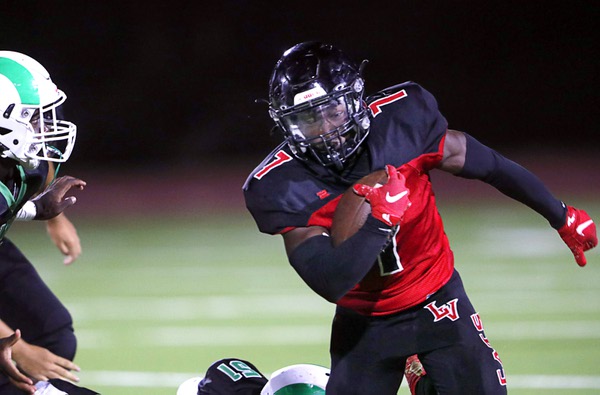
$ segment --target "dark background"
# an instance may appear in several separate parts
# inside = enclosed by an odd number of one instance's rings
[[[50,72],[53,79],[69,97],[65,106],[66,118],[78,124],[78,141],[68,167],[112,168],[126,164],[129,168],[191,166],[220,162],[225,164],[260,160],[280,139],[269,135],[271,124],[264,104],[255,104],[254,99],[266,98],[270,72],[283,51],[297,42],[316,39],[336,44],[357,60],[370,59],[365,73],[368,93],[407,80],[416,81],[434,94],[451,127],[469,132],[484,142],[504,152],[546,149],[585,151],[586,155],[598,153],[598,80],[596,32],[600,18],[595,2],[500,1],[434,1],[346,2],[324,1],[253,1],[149,1],[9,2],[0,9],[0,48],[24,52],[41,62]]]

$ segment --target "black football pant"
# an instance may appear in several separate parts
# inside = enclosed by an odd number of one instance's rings
[[[71,315],[42,280],[31,263],[27,259],[11,241],[5,238],[0,246],[0,319],[13,329],[20,329],[24,340],[32,344],[48,349],[53,353],[67,359],[73,360],[76,349],[76,339],[74,334]],[[0,395],[24,394],[11,386],[5,375],[0,373]]]
[[[422,304],[400,313],[381,317],[363,316],[345,308],[338,307],[333,322],[330,350],[331,358],[331,374],[327,387],[327,395],[396,395],[402,380],[407,356],[418,355],[435,390],[432,394],[482,395],[507,393],[504,371],[498,355],[485,336],[482,323],[466,295],[459,274],[455,271],[449,282]]]

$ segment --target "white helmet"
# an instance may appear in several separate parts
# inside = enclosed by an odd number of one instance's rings
[[[176,395],[197,395],[198,393],[198,386],[200,382],[202,379],[202,377],[194,377],[184,381],[178,388]]]
[[[325,390],[330,374],[330,370],[321,366],[309,364],[297,364],[282,368],[274,372],[269,380],[261,392],[261,395],[325,395]]]
[[[56,162],[65,162],[71,154],[76,139],[76,127],[73,123],[57,119],[56,109],[66,100],[66,96],[52,81],[47,71],[40,63],[28,56],[20,53],[9,51],[0,51],[0,156],[14,159],[29,168],[35,168],[40,160]]]

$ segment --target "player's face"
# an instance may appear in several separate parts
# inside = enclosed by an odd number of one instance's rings
[[[43,132],[47,132],[48,131],[48,127],[46,124],[45,118],[47,118],[51,116],[49,112],[44,114],[43,118],[40,117],[40,113],[39,110],[35,110],[35,111],[30,120],[31,121],[29,121],[35,133]]]
[[[342,98],[296,113],[285,120],[290,129],[296,129],[302,134],[305,139],[312,139],[326,134],[338,128],[348,121],[348,113],[344,102]]]
[[[34,132],[34,139],[37,140],[41,138],[40,133],[49,130],[45,124],[44,119],[40,117],[40,111],[36,109],[29,122]],[[41,150],[43,144],[39,143],[32,143],[27,150],[29,154],[34,155]]]

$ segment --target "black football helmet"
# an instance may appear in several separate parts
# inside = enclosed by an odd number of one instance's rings
[[[318,42],[305,42],[296,45],[286,51],[276,65],[270,80],[269,99],[269,111],[270,115],[284,135],[294,155],[301,160],[313,159],[325,166],[341,170],[345,162],[358,148],[367,136],[369,128],[369,119],[366,107],[363,101],[364,84],[359,67],[341,51],[331,45]]]

